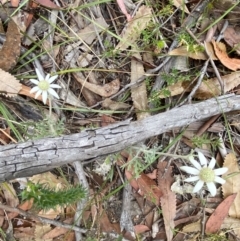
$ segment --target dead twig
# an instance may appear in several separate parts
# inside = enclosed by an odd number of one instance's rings
[[[26,212],[18,208],[14,208],[6,205],[0,204],[0,209],[5,210],[11,212],[15,212],[20,214],[24,216],[25,217],[32,219],[36,221],[48,224],[73,230],[78,232],[85,233],[88,231],[85,229],[83,229],[74,225],[67,224],[65,223],[50,219],[38,216],[33,214],[29,212]]]

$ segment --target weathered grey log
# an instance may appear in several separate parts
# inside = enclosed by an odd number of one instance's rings
[[[140,121],[132,122],[130,120],[112,124],[106,127],[97,129],[89,129],[77,134],[53,138],[49,138],[17,144],[13,144],[0,147],[0,181],[10,180],[19,177],[25,177],[44,172],[67,163],[87,160],[96,157],[117,152],[138,142],[145,140],[151,137],[165,132],[177,127],[185,126],[193,122],[218,114],[240,109],[240,96],[231,95],[227,95],[216,99],[212,99],[193,104],[185,105],[160,114],[155,115]]]

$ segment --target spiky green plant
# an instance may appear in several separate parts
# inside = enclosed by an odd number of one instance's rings
[[[41,184],[40,183],[36,184],[29,182],[26,189],[21,192],[22,201],[23,200],[28,200],[33,199],[33,207],[37,210],[42,210],[46,211],[50,209],[56,209],[57,206],[65,207],[66,205],[70,205],[86,197],[86,191],[81,185],[73,186],[67,188],[63,190],[58,190],[58,191],[48,187],[47,185]]]

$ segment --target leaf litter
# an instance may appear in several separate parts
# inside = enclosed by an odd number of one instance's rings
[[[82,130],[105,126],[130,118],[139,121],[157,112],[163,112],[175,107],[183,100],[196,101],[212,98],[231,92],[236,92],[239,84],[239,28],[232,17],[236,17],[234,10],[227,12],[234,4],[230,1],[221,7],[214,3],[214,11],[203,6],[195,19],[214,17],[216,22],[215,26],[209,24],[204,28],[202,22],[191,19],[192,14],[196,14],[194,3],[172,2],[164,1],[159,4],[142,2],[138,4],[128,1],[120,1],[98,4],[97,2],[85,3],[79,1],[60,3],[58,1],[38,0],[37,4],[31,1],[20,6],[18,1],[4,2],[1,8],[5,14],[5,19],[0,15],[4,24],[1,28],[4,37],[1,41],[0,82],[1,103],[11,96],[12,106],[7,116],[0,105],[1,130],[9,129],[8,136],[0,135],[1,143],[5,145],[14,140],[21,124],[29,132],[33,127],[27,122],[22,121],[23,114],[32,110],[19,102],[20,109],[13,106],[18,96],[22,94],[24,102],[33,104],[42,117],[53,119],[52,110],[57,117],[54,123],[47,122],[52,134],[59,135],[76,133]],[[210,234],[216,235],[223,230],[234,230],[234,238],[239,238],[239,181],[238,152],[239,146],[238,129],[233,125],[228,126],[229,116],[224,114],[224,118],[220,116],[199,135],[199,131],[204,123],[197,123],[191,130],[191,135],[186,131],[181,137],[181,130],[176,128],[158,137],[154,137],[138,145],[139,151],[129,149],[124,152],[109,156],[104,160],[96,159],[93,163],[84,165],[84,172],[79,176],[71,163],[59,169],[24,180],[15,180],[14,185],[10,183],[2,185],[1,202],[13,207],[30,212],[35,211],[35,215],[47,218],[49,223],[43,224],[30,218],[24,219],[16,209],[6,213],[0,208],[0,227],[6,232],[8,225],[6,219],[13,224],[12,233],[16,239],[52,240],[56,238],[67,240],[80,240],[78,234],[65,226],[59,227],[57,222],[50,226],[51,221],[60,218],[63,223],[87,228],[91,226],[94,231],[82,235],[82,241],[89,237],[98,240],[104,235],[105,240],[117,240],[121,235],[130,240],[135,240],[138,236],[145,240],[149,238],[167,240],[189,240],[190,236],[205,238]],[[200,202],[200,195],[191,193],[191,184],[187,187],[179,167],[185,165],[183,156],[187,156],[193,147],[204,151],[208,157],[218,157],[218,163],[228,168],[228,173],[224,176],[226,183],[219,188],[216,197],[209,197],[207,191],[204,187],[201,194],[205,203]],[[81,175],[85,180],[90,194],[84,205],[81,219],[75,215],[80,202],[62,208],[58,207],[47,211],[35,210],[32,201],[23,202],[20,197],[21,189],[16,188],[15,184],[31,180],[36,186],[40,183],[48,185],[53,192],[66,185],[76,185],[83,181]],[[32,87],[28,80],[37,74],[33,71],[36,66],[44,73],[59,74],[58,83],[62,88],[59,92],[60,101],[52,100],[43,106],[41,95],[36,101],[29,92]],[[121,210],[125,210],[123,197],[125,181],[130,183],[130,191],[126,197],[130,201],[124,225]],[[216,140],[219,131],[225,137],[224,145],[229,155],[220,157]],[[6,23],[6,4],[14,8],[18,14]],[[48,128],[36,120],[39,126],[35,138]],[[163,63],[167,58],[171,60],[156,72],[152,70]],[[95,162],[101,167],[105,167],[103,176],[97,170]],[[175,152],[178,157],[171,159],[166,156]],[[20,130],[22,137],[21,142],[25,140],[27,134]],[[227,22],[218,18],[225,13]],[[199,220],[205,217],[207,222],[203,225]],[[11,123],[22,123],[15,129]],[[206,68],[202,68],[207,61],[212,62]],[[231,128],[231,132],[224,130],[224,125]],[[50,109],[47,116],[42,109]],[[59,124],[60,117],[64,124],[64,128]],[[145,153],[145,150],[152,151],[151,155]],[[166,152],[159,156],[158,150]],[[26,156],[33,157],[26,150]],[[214,129],[221,125],[221,129]],[[139,81],[144,76],[144,81]]]

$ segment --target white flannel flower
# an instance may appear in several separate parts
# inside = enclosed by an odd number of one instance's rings
[[[183,166],[179,168],[189,174],[196,175],[191,177],[184,180],[184,181],[189,182],[191,182],[198,181],[195,186],[193,190],[193,193],[198,192],[203,186],[205,182],[206,184],[208,189],[212,196],[215,196],[217,191],[216,192],[216,187],[214,183],[215,182],[222,184],[224,184],[225,180],[218,176],[227,172],[229,168],[225,167],[216,169],[212,169],[215,167],[216,161],[213,156],[207,167],[207,160],[204,155],[200,152],[198,152],[199,162],[200,160],[201,166],[191,155],[189,159],[191,163],[195,168],[187,166]]]
[[[35,99],[41,94],[42,94],[42,100],[45,105],[48,97],[48,95],[53,96],[58,99],[59,99],[59,97],[55,90],[52,88],[60,88],[62,87],[56,84],[52,84],[53,81],[57,79],[58,75],[57,75],[50,77],[50,74],[46,74],[48,75],[44,78],[41,74],[40,72],[37,68],[35,69],[38,77],[38,80],[34,79],[30,79],[30,81],[36,85],[36,86],[31,89],[30,92],[31,93],[32,93],[36,92]]]

